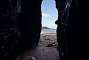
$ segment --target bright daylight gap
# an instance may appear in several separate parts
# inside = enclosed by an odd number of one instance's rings
[[[43,0],[41,7],[42,15],[42,29],[40,41],[40,45],[45,46],[51,46],[55,47],[57,44],[56,31],[56,27],[57,27],[55,23],[55,21],[56,21],[58,17],[58,13],[56,7],[55,0]]]

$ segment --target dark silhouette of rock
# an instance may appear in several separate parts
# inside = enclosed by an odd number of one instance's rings
[[[7,9],[8,7],[9,1],[7,0],[2,0],[4,1],[0,1],[0,16],[1,16],[5,14],[6,14]]]
[[[16,50],[16,46],[18,42],[17,39],[18,41],[18,37],[16,27],[16,23],[15,20],[16,22],[15,18],[16,19],[14,15],[16,14],[14,14],[15,12],[14,7],[15,9],[14,5],[12,9],[10,3],[12,1],[8,0],[0,0],[0,60],[12,60],[12,59],[15,55],[15,50],[16,52],[15,48]]]
[[[17,18],[17,23],[18,29],[21,33],[21,40],[18,48],[21,49],[17,52],[21,53],[20,52],[22,53],[33,48],[37,46],[40,38],[41,26],[41,6],[42,0],[30,0],[24,1],[26,0],[21,0],[22,5],[21,6],[21,11],[22,12],[18,13]]]
[[[59,44],[59,45],[58,49],[60,53],[59,52],[60,56],[60,59],[63,60],[80,60],[84,58],[85,59],[89,57],[84,57],[84,54],[81,54],[86,51],[86,53],[88,52],[87,49],[88,46],[87,41],[89,39],[88,34],[89,36],[89,16],[88,18],[89,14],[88,16],[89,13],[88,8],[89,10],[87,1],[73,0],[72,1],[71,5],[69,9],[69,15],[68,20],[66,19],[64,18],[66,17],[62,18],[61,16],[64,6],[65,8],[65,3],[63,6],[63,1],[65,0],[61,0],[58,4],[57,2],[57,8],[59,13],[59,17],[57,21],[55,22],[58,24],[57,31],[57,40]],[[61,17],[64,21],[63,20],[61,24],[61,19],[60,21]],[[65,53],[63,54],[65,55],[61,55],[61,52]],[[56,0],[58,1],[60,0]],[[62,7],[59,7],[60,6]],[[83,47],[84,46],[86,47]],[[61,58],[62,57],[64,58]]]

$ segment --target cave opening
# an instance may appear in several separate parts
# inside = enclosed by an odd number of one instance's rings
[[[42,28],[41,32],[39,45],[49,47],[57,47],[57,42],[56,31],[57,25],[56,27],[55,21],[57,20],[58,16],[58,12],[56,8],[56,5],[55,0],[43,0],[41,7],[42,17]],[[49,2],[50,2],[50,3],[49,4]]]

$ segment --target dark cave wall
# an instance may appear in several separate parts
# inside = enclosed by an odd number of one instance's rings
[[[16,3],[15,2],[17,1],[12,2],[14,1],[8,0],[0,0],[0,60],[5,60],[3,59],[8,60],[8,59],[12,60],[13,56],[15,56],[16,47],[18,43],[19,39],[19,33],[16,28]]]
[[[21,4],[24,4],[19,6],[21,6],[21,8],[20,12],[17,12],[17,1],[3,0],[4,1],[0,1],[0,60],[4,60],[2,59],[8,60],[6,59],[12,60],[16,58],[16,56],[20,55],[26,51],[36,47],[39,41],[41,29],[41,6],[42,0],[36,0],[34,3],[34,0],[29,1],[21,0]]]
[[[88,5],[87,1],[73,0],[69,9],[69,15],[68,20],[64,18],[64,22],[63,20],[64,25],[63,26],[60,22],[60,16],[56,22],[57,26],[58,24],[57,33],[57,38],[59,39],[57,39],[59,43],[59,48],[63,49],[58,51],[63,51],[65,53],[63,54],[65,55],[61,56],[65,58],[65,60],[80,60],[84,58],[85,59],[89,58],[87,56],[85,57],[81,57],[85,55],[84,50],[85,52],[86,50],[86,54],[88,52],[87,48],[88,46],[88,42],[87,44],[89,37],[88,38],[89,32],[89,19],[88,15],[89,17]],[[61,11],[62,11],[62,9],[60,9],[60,7],[57,8],[60,10],[59,12],[59,17],[61,13],[60,12]],[[63,9],[62,3],[60,6],[62,6]],[[58,53],[60,54],[61,52]],[[82,54],[83,52],[84,54]],[[66,24],[68,25],[65,25]],[[83,47],[84,46],[86,47]]]
[[[21,0],[22,6],[21,4],[22,8],[21,6],[21,12],[17,14],[17,23],[18,29],[21,33],[21,38],[22,36],[20,43],[20,48],[22,51],[19,50],[21,53],[33,48],[36,47],[39,41],[41,30],[41,25],[42,27],[41,22],[41,6],[42,0],[38,0],[34,1],[35,0],[28,1],[30,0],[24,1],[26,0]]]

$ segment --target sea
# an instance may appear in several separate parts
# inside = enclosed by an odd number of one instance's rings
[[[56,33],[56,29],[42,29],[41,32],[41,34],[48,33]]]

